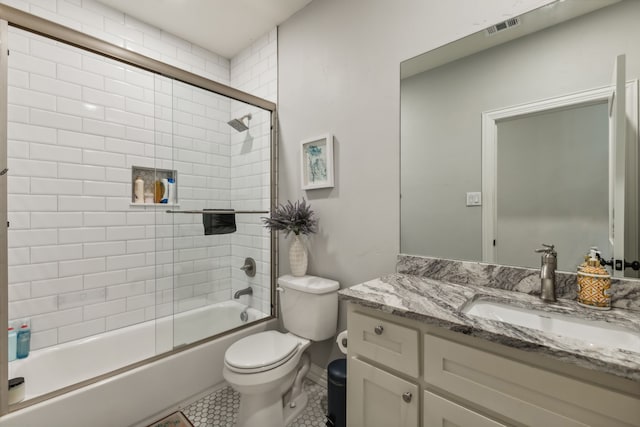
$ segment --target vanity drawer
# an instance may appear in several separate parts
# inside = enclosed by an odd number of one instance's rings
[[[419,334],[417,330],[381,319],[372,317],[356,312],[351,312],[348,320],[349,324],[348,349],[349,355],[359,355],[413,377],[419,377],[419,343]]]
[[[554,373],[501,356],[444,339],[427,333],[424,338],[424,377],[425,381],[454,395],[529,426],[560,427],[587,426],[640,426],[640,400],[627,395]]]
[[[452,425],[457,426],[490,427],[505,427],[506,425],[493,420],[435,394],[425,390],[424,395],[424,408],[423,427],[439,427]]]

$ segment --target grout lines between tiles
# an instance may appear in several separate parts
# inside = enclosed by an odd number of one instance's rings
[[[240,402],[240,395],[228,386],[206,396],[183,409],[183,412],[195,427],[234,427]],[[325,427],[325,415],[327,411],[327,392],[325,387],[306,379],[304,386],[310,398],[306,409],[287,427]]]

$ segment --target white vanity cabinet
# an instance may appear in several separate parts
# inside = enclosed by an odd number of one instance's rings
[[[350,303],[348,311],[347,423],[349,427],[398,427],[411,426],[438,427],[452,425],[463,427],[532,426],[555,427],[595,426],[610,427],[640,426],[640,384],[613,376],[590,371],[576,366],[450,331],[435,326]]]
[[[455,396],[528,426],[563,427],[594,426],[619,427],[640,424],[640,400],[590,383],[548,371],[528,364],[427,333],[424,337],[424,378],[426,383],[439,388]]]

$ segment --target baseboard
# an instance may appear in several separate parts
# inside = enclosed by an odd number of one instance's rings
[[[327,387],[327,373],[326,369],[312,363],[310,366],[310,369],[307,375],[307,378],[317,384],[325,388]]]

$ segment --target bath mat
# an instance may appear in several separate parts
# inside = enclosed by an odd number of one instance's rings
[[[149,427],[194,427],[193,425],[180,410],[156,422],[152,423]]]

